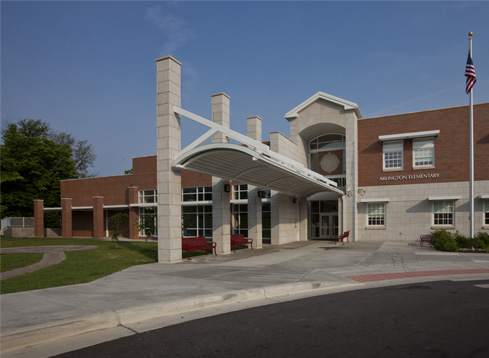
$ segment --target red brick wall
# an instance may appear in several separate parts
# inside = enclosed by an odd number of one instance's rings
[[[157,159],[156,155],[152,155],[154,156],[141,157],[132,159],[132,163],[133,175],[143,175],[148,174],[152,175],[156,173],[157,169]]]
[[[469,181],[469,106],[460,107],[374,118],[358,121],[358,162],[359,186],[410,184]],[[377,137],[384,135],[426,131],[440,130],[440,134],[435,139],[435,169],[413,170],[412,159],[412,140],[404,140],[404,170],[383,172],[383,146]],[[475,146],[474,165],[474,180],[489,180],[489,126],[489,103],[474,105],[474,142]],[[405,175],[431,174],[438,173],[439,177],[435,179],[421,179],[397,181],[380,181],[379,177]]]
[[[152,189],[157,189],[156,164],[156,156],[149,156],[151,157],[133,158],[133,174],[93,178],[70,180],[61,181],[61,198],[73,198],[72,206],[92,206],[92,196],[104,196],[103,205],[118,205],[127,204],[129,199],[128,197],[129,193],[128,188],[135,185],[139,190]]]
[[[208,174],[203,174],[182,169],[181,172],[181,186],[183,187],[206,186],[211,186],[212,184],[212,176],[206,175]]]
[[[93,220],[93,216],[92,211],[74,211],[72,214],[72,223],[73,237],[92,237]]]
[[[128,204],[129,200],[129,187],[134,186],[141,190],[157,188],[157,161],[156,156],[150,156],[146,157],[133,158],[133,174],[71,180],[65,180],[61,181],[61,198],[73,198],[72,206],[92,206],[92,196],[104,196],[103,205],[121,205]],[[182,187],[205,186],[212,186],[212,176],[184,170],[182,170],[181,174]]]

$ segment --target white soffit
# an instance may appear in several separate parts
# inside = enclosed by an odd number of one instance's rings
[[[123,205],[104,205],[103,208],[104,210],[111,209],[125,209],[129,207],[129,205],[125,204],[121,204]],[[73,211],[78,211],[93,210],[93,206],[72,206],[71,209]],[[44,208],[44,211],[62,211],[62,207],[52,207],[50,208]],[[150,206],[148,205],[137,205],[131,204],[131,206]],[[156,206],[156,204],[152,204],[151,206]]]
[[[156,203],[133,203],[128,205],[131,207],[157,207],[158,204]],[[105,205],[104,208],[106,208]],[[127,205],[126,206],[127,208]]]
[[[384,141],[402,140],[407,139],[421,138],[428,137],[433,137],[437,136],[440,132],[440,130],[431,130],[433,131],[414,132],[410,133],[406,133],[387,135],[379,136],[379,141],[383,142]]]
[[[364,199],[361,199],[360,202],[365,203],[385,203],[390,201],[390,199],[388,198],[368,198]]]
[[[183,153],[175,158],[173,165],[175,167],[206,174],[229,180],[250,184],[255,186],[306,197],[319,192],[331,191],[343,196],[343,191],[330,184],[330,181],[309,169],[289,166],[259,150],[254,150],[242,145],[226,143],[216,143],[198,146],[189,151]]]
[[[489,194],[482,194],[484,195],[480,195],[479,198],[482,199],[489,199]]]
[[[459,196],[440,196],[438,197],[428,197],[428,200],[430,201],[434,201],[451,200],[459,200],[463,197]]]
[[[300,104],[285,115],[285,119],[292,119],[297,118],[299,112],[318,100],[318,99],[322,99],[329,102],[339,105],[343,107],[345,111],[348,110],[354,110],[359,118],[363,118],[362,114],[357,104],[319,91],[308,99]]]

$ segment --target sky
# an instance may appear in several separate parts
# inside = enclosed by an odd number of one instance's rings
[[[465,105],[470,102],[465,90],[464,73],[468,50],[468,32],[473,31],[473,57],[477,78],[474,90],[474,103],[489,102],[489,1],[432,1],[428,2],[400,1],[171,1],[2,1],[0,5],[1,17],[1,126],[27,118],[42,119],[57,131],[69,133],[79,140],[87,140],[93,147],[97,158],[90,172],[99,176],[120,175],[132,167],[132,158],[156,154],[156,58],[171,55],[182,63],[182,108],[211,120],[211,95],[222,91],[230,96],[231,129],[246,134],[246,117],[258,115],[262,118],[263,140],[269,140],[269,133],[277,131],[289,136],[289,124],[283,115],[319,91],[357,103],[364,118]],[[182,119],[182,146],[187,145],[203,133],[205,128],[186,119]]]

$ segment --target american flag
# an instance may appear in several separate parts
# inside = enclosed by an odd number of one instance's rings
[[[470,52],[470,50],[468,55],[465,72],[466,80],[466,94],[469,94],[476,82],[476,78],[475,69],[472,60]]]

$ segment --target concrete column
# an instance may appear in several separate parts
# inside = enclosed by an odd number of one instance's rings
[[[128,190],[127,203],[129,206],[128,212],[129,218],[129,239],[139,239],[139,229],[137,224],[139,223],[139,207],[131,207],[131,204],[138,204],[138,187],[134,186],[130,186],[127,190]]]
[[[358,192],[358,155],[357,151],[358,135],[358,128],[357,123],[358,119],[354,111],[351,111],[346,113],[346,126],[345,130],[346,138],[346,151],[345,155],[346,159],[346,188],[350,187],[351,189],[352,196],[345,199],[345,207],[343,221],[343,231],[350,230],[350,234],[349,241],[354,242],[360,240],[357,229],[358,213],[357,203],[360,199]]]
[[[263,244],[262,235],[262,198],[258,196],[258,192],[262,189],[249,185],[248,196],[248,237],[253,239],[253,244],[254,248],[262,248]]]
[[[262,140],[262,119],[258,116],[247,117],[247,136],[251,138],[261,142]]]
[[[34,200],[34,236],[37,237],[44,237],[44,211],[43,200],[36,200],[38,199]]]
[[[254,239],[254,248],[262,248],[262,198],[257,195],[262,189],[248,184],[248,237]],[[261,142],[262,140],[262,131],[261,127],[262,121],[260,117],[257,116],[247,117],[247,133],[248,137]]]
[[[230,237],[231,233],[230,218],[230,192],[225,192],[225,187],[229,182],[220,178],[212,177],[213,189],[213,204],[212,208],[213,222],[213,241],[217,243],[217,252],[220,254],[230,254]],[[230,128],[230,97],[224,93],[219,93],[212,96],[212,121],[225,127]],[[212,139],[213,143],[227,143],[228,139],[222,133],[218,133]]]
[[[93,238],[105,238],[104,227],[104,216],[103,201],[104,197],[100,196],[94,196],[92,200],[93,200]]]
[[[225,127],[230,129],[230,98],[227,94],[223,93],[219,93],[211,95],[212,101],[212,121]],[[225,135],[221,133],[216,133],[213,137],[212,143],[228,143],[229,141]]]
[[[62,210],[61,217],[61,236],[65,238],[72,238],[73,234],[72,227],[72,199],[70,198],[61,198],[61,206]]]
[[[156,59],[157,67],[157,179],[158,201],[158,262],[163,263],[181,262],[182,258],[181,243],[181,180],[180,173],[172,170],[173,159],[181,149],[181,131],[180,120],[173,111],[173,106],[181,107],[181,63],[169,55],[162,58]]]
[[[307,241],[308,239],[308,207],[307,198],[303,196],[303,197],[300,198],[298,203],[299,207],[299,241]]]
[[[295,198],[286,194],[273,191],[271,201],[271,219],[272,223],[271,238],[271,243],[275,245],[279,245],[300,240],[300,226],[301,216],[300,198]],[[304,215],[303,210],[302,215]]]

